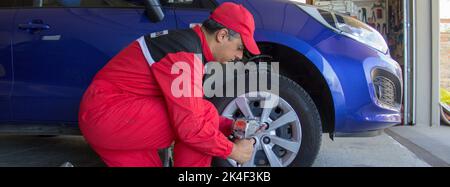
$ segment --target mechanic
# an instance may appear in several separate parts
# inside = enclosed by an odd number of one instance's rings
[[[251,159],[253,148],[254,140],[239,140],[232,143],[227,137],[231,134],[234,121],[220,116],[213,104],[203,99],[203,92],[202,81],[194,81],[195,77],[204,77],[204,63],[209,62],[216,62],[224,63],[242,59],[245,48],[254,55],[261,54],[253,37],[255,28],[254,18],[250,12],[241,5],[230,3],[224,3],[215,9],[207,20],[191,29],[165,31],[146,35],[133,42],[112,59],[99,71],[83,96],[79,113],[79,124],[82,134],[93,149],[109,167],[162,167],[162,163],[158,154],[158,149],[169,148],[174,142],[174,167],[209,167],[213,157],[230,158],[242,164]],[[201,95],[183,95],[175,94],[171,84],[179,78],[181,74],[172,74],[172,69],[183,68],[176,62],[185,62],[193,72],[186,88],[193,92],[200,90]]]

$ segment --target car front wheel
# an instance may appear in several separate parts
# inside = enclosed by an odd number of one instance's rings
[[[268,124],[267,130],[255,136],[256,142],[251,160],[243,165],[243,167],[303,167],[312,165],[319,151],[321,145],[322,127],[319,112],[309,94],[299,85],[295,82],[283,76],[279,76],[279,94],[261,91],[251,92],[236,97],[214,98],[212,100],[221,115],[231,119],[255,119],[260,122]],[[222,167],[236,167],[240,166],[233,160],[229,159],[225,160],[218,158],[214,158],[213,162],[213,166]],[[271,102],[271,105],[266,104]]]

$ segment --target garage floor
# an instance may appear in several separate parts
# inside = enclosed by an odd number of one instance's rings
[[[0,167],[56,167],[68,161],[79,167],[102,167],[104,165],[94,152],[91,150],[82,137],[78,136],[64,136],[48,137],[0,135]],[[322,147],[319,155],[314,165],[316,167],[409,167],[413,166],[424,167],[430,166],[420,159],[413,153],[386,134],[382,134],[381,136],[369,138],[337,138],[333,143],[328,137],[324,135]]]
[[[0,167],[55,167],[59,166],[68,160],[78,166],[92,167],[97,166],[103,166],[103,164],[97,156],[89,147],[81,136],[61,136],[49,137],[27,136],[0,135]]]
[[[450,126],[441,125],[441,127],[417,126],[413,127],[409,126],[400,126],[391,128],[385,132],[387,133],[399,142],[407,147],[420,158],[428,163],[434,167],[450,167]]]
[[[412,152],[385,133],[377,137],[363,138],[335,138],[334,142],[327,137],[323,136],[322,147],[315,164],[312,166],[319,167],[430,167],[430,165],[420,159]]]

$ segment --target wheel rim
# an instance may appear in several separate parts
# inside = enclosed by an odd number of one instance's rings
[[[250,161],[242,165],[244,167],[287,167],[296,158],[302,142],[302,133],[301,124],[298,115],[289,103],[275,94],[267,92],[252,92],[240,96],[236,98],[227,105],[222,113],[223,116],[232,119],[242,118],[251,119],[255,119],[262,123],[266,122],[269,126],[267,130],[259,134],[255,138],[256,142],[254,152]],[[237,162],[231,159],[227,159],[228,163],[235,167],[240,167]]]

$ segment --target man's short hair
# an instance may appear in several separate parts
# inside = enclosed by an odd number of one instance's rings
[[[211,35],[220,30],[225,28],[226,29],[227,29],[231,40],[232,37],[233,38],[235,38],[239,36],[239,33],[236,32],[230,29],[211,19],[206,19],[202,24],[202,25],[207,32]]]

